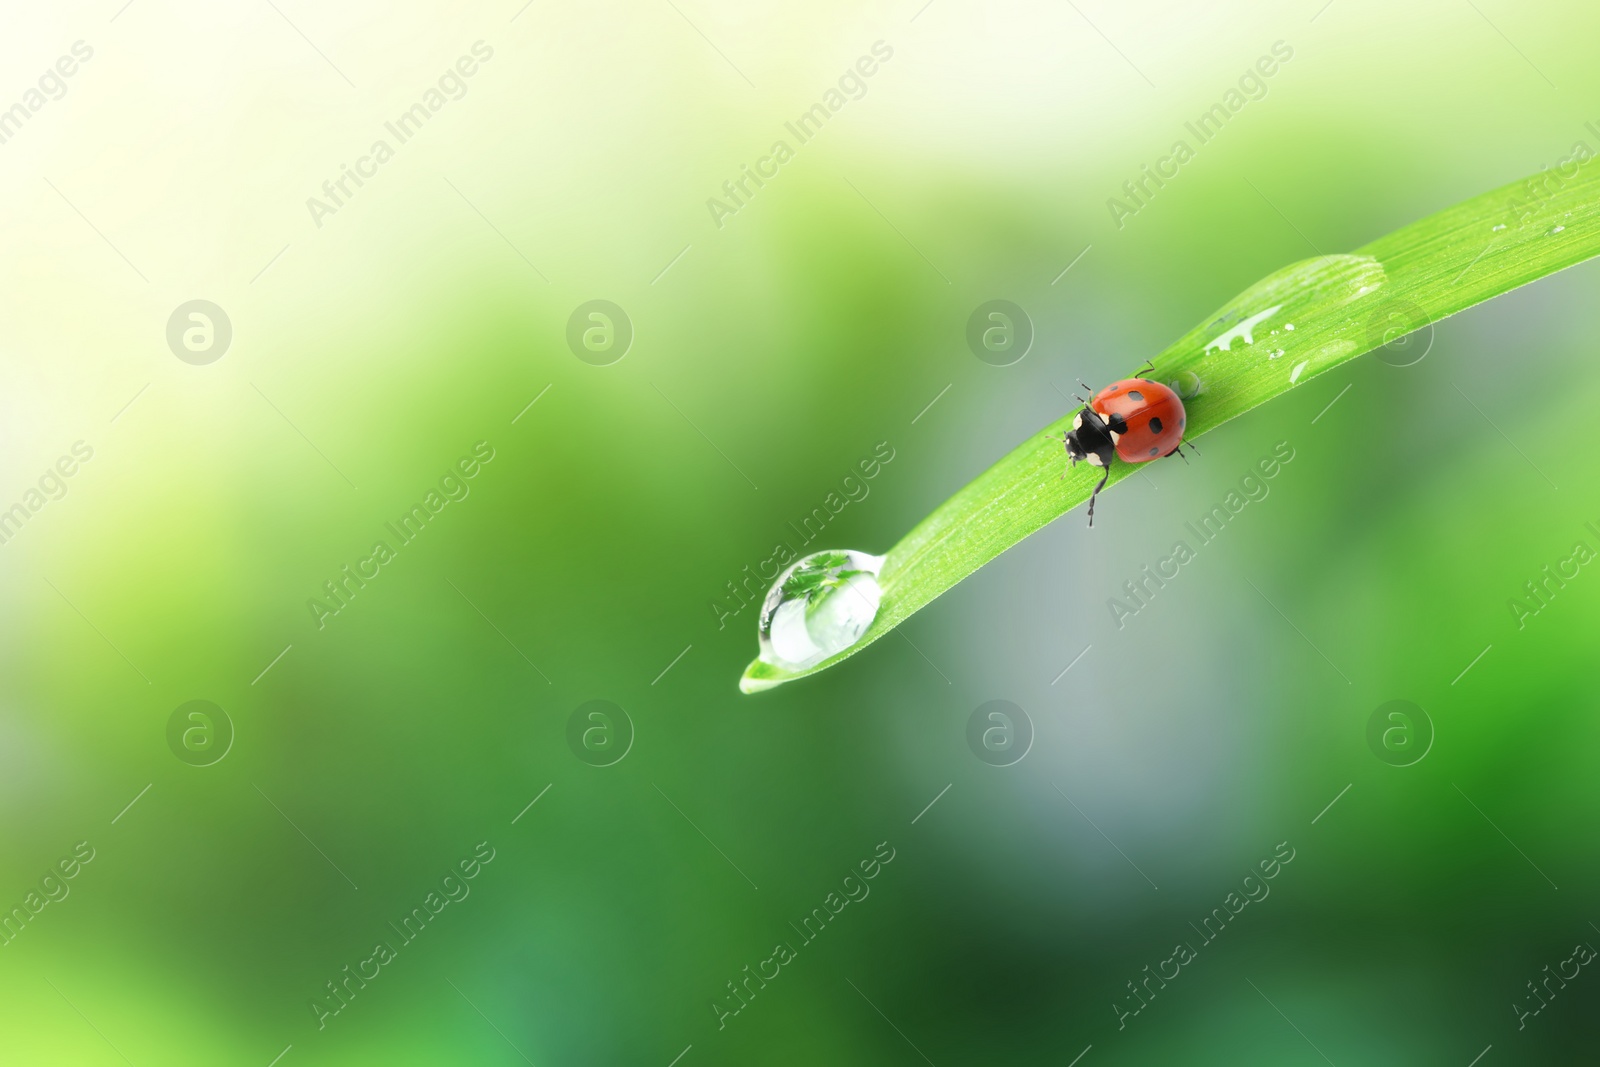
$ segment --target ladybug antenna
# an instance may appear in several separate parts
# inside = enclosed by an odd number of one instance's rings
[[[1093,526],[1094,510],[1098,494],[1105,486],[1109,477],[1110,469],[1107,465],[1105,473],[1091,494],[1088,511],[1088,524],[1091,529]]]
[[[1140,370],[1140,374],[1145,373],[1146,369],[1150,372],[1155,371],[1155,366],[1152,360],[1147,359],[1146,364]]]

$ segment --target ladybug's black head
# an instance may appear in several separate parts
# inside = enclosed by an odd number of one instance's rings
[[[1072,462],[1085,461],[1100,467],[1109,467],[1115,455],[1115,432],[1100,415],[1087,405],[1074,418],[1073,429],[1065,435],[1064,442],[1067,454]]]
[[[1128,429],[1121,415],[1112,415],[1109,420],[1086,405],[1074,418],[1073,429],[1064,435],[1064,444],[1069,458],[1072,462],[1085,461],[1102,469],[1105,473],[1091,494],[1088,512],[1089,526],[1093,526],[1094,506],[1099,492],[1106,484],[1114,458],[1117,438]]]

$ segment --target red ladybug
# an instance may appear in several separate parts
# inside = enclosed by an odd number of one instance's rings
[[[1080,459],[1107,471],[1092,493],[1088,513],[1091,527],[1097,493],[1106,485],[1114,456],[1128,463],[1142,463],[1180,451],[1187,418],[1182,401],[1175,391],[1159,382],[1137,377],[1121,380],[1100,391],[1074,417],[1072,430],[1064,434],[1065,449],[1073,466]]]

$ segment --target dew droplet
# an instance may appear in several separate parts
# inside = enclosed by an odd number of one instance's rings
[[[1507,229],[1506,224],[1498,224],[1492,227],[1492,232],[1499,232]]]
[[[1290,380],[1291,384],[1295,384],[1307,365],[1308,361],[1301,361],[1292,368],[1290,375]]]
[[[885,558],[851,550],[828,550],[803,557],[777,577],[766,596],[757,624],[761,660],[791,670],[807,669],[856,644],[876,616],[882,595],[877,579]]]
[[[1282,357],[1285,353],[1285,349],[1279,348],[1269,353],[1268,359],[1276,359]]]
[[[1292,323],[1285,323],[1284,329],[1288,331],[1292,331],[1295,329],[1295,325]]]
[[[1548,231],[1547,235],[1552,235],[1558,234],[1564,231],[1565,226],[1561,225],[1557,225]]]
[[[1178,393],[1181,399],[1187,400],[1199,395],[1204,391],[1204,382],[1198,375],[1191,371],[1183,371],[1168,383],[1173,390]]]

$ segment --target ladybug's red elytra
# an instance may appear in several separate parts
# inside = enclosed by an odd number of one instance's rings
[[[1177,392],[1164,384],[1143,378],[1121,379],[1097,393],[1074,417],[1072,430],[1064,434],[1064,446],[1072,465],[1081,460],[1105,469],[1105,473],[1093,491],[1088,509],[1089,525],[1093,525],[1094,506],[1099,491],[1106,485],[1114,457],[1128,463],[1142,463],[1180,451],[1186,424],[1186,412]]]

